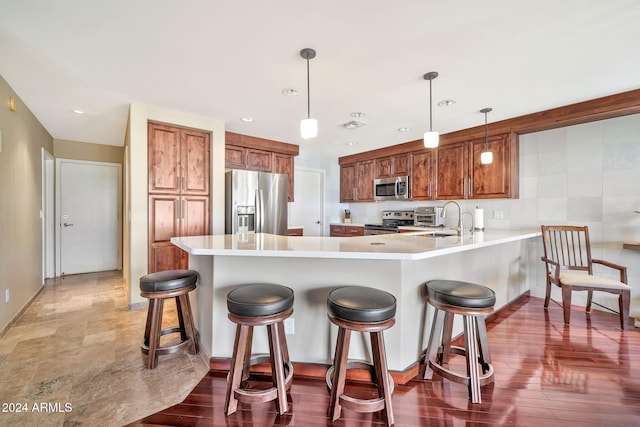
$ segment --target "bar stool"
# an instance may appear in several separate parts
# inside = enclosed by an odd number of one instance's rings
[[[325,378],[330,392],[328,415],[333,421],[339,419],[343,407],[359,412],[374,412],[381,411],[387,425],[394,425],[394,418],[392,406],[393,381],[388,372],[383,335],[383,331],[395,324],[396,298],[388,292],[366,287],[354,286],[345,286],[331,291],[327,300],[328,316],[331,322],[339,327],[333,366],[329,368]],[[344,394],[347,370],[356,367],[373,368],[373,376],[378,390],[378,397],[371,399],[360,399]],[[348,362],[348,357],[351,331],[369,332],[371,341],[373,364],[354,362]]]
[[[227,380],[225,407],[226,416],[236,413],[238,402],[258,403],[276,400],[277,411],[281,415],[287,412],[289,408],[286,394],[290,387],[293,376],[293,367],[289,357],[283,322],[293,313],[294,291],[283,285],[259,283],[244,285],[228,293],[227,298],[228,318],[237,325],[234,347],[230,370]],[[273,387],[265,390],[246,389],[243,385],[249,378],[251,366],[260,363],[270,362]],[[252,357],[251,352],[254,326],[266,326],[269,340],[269,356]]]
[[[424,379],[431,379],[434,372],[451,381],[468,385],[469,399],[474,403],[481,403],[481,397],[480,386],[494,382],[494,375],[485,323],[485,316],[493,312],[496,299],[493,290],[477,284],[459,281],[445,280],[434,280],[426,283],[428,301],[435,309],[427,350],[425,356],[425,364]],[[455,314],[463,315],[464,325],[464,348],[451,345],[452,337],[453,320]],[[451,353],[466,356],[466,375],[451,370],[443,365],[448,365]],[[479,365],[482,370],[482,376],[479,372]]]
[[[196,354],[199,349],[197,334],[193,319],[188,293],[196,288],[196,284],[198,280],[198,272],[191,270],[168,270],[145,275],[140,278],[140,295],[149,299],[148,311],[144,337],[141,344],[141,350],[143,354],[148,355],[147,368],[152,370],[156,367],[159,355],[164,355],[174,353],[186,347],[191,354]],[[179,325],[162,329],[162,322],[164,299],[175,298]],[[171,333],[180,333],[181,340],[179,344],[160,346],[160,337]]]

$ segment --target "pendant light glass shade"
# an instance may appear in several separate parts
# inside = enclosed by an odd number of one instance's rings
[[[434,148],[438,147],[439,143],[439,132],[435,131],[428,131],[424,133],[424,137],[423,139],[425,148]]]
[[[305,139],[316,137],[318,133],[318,120],[311,118],[307,118],[300,121],[300,129],[301,137]]]
[[[300,127],[301,137],[305,139],[313,138],[317,136],[318,132],[318,124],[317,120],[310,117],[310,85],[309,64],[309,60],[315,58],[316,54],[315,50],[308,48],[300,50],[300,54],[302,58],[306,59],[307,65],[307,118],[302,120],[300,123]]]
[[[438,76],[438,73],[433,71],[423,75],[424,79],[429,81],[429,125],[430,123],[429,131],[424,133],[424,138],[423,140],[425,148],[436,148],[439,144],[439,132],[433,131],[432,124],[432,80]]]
[[[491,164],[493,161],[493,153],[489,150],[488,141],[488,133],[487,114],[492,111],[492,108],[485,108],[479,111],[485,115],[485,148],[483,152],[481,152],[480,159],[481,164]]]
[[[493,155],[491,151],[484,151],[483,153],[482,151],[480,158],[481,164],[491,164],[493,160]]]

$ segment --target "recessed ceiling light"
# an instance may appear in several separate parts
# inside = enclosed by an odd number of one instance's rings
[[[73,113],[81,115],[84,114],[84,111],[76,109],[75,110],[74,108]]]
[[[286,96],[296,96],[298,95],[298,91],[296,89],[290,88],[286,88],[282,90],[282,94]]]
[[[362,118],[366,116],[367,115],[363,112],[355,111],[356,112],[352,112],[350,115],[355,118]]]
[[[443,100],[437,103],[439,104],[436,104],[440,107],[449,107],[455,104],[457,102],[454,100]]]
[[[247,116],[244,116],[240,118],[241,121],[247,123],[251,123],[255,120],[251,117]]]
[[[397,131],[402,132],[406,132],[410,130],[410,128],[408,127],[401,127],[397,129]]]
[[[352,146],[357,145],[357,143],[353,141],[347,141],[345,144],[348,146]]]

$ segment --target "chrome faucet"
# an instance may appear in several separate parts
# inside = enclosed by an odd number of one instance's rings
[[[443,206],[441,213],[441,218],[445,218],[446,214],[446,206],[452,203],[456,205],[458,209],[458,214],[459,214],[458,218],[457,229],[456,227],[458,237],[463,235],[461,223],[462,217],[462,213],[460,205],[455,201],[447,201]]]
[[[462,216],[467,215],[469,215],[471,219],[471,226],[469,231],[472,235],[473,234],[475,229],[474,220],[473,214],[470,212],[463,212]],[[462,227],[464,231],[464,227],[462,223]],[[461,222],[463,222],[462,220]]]

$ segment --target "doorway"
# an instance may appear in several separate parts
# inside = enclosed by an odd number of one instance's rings
[[[303,226],[305,236],[322,236],[324,228],[322,219],[324,218],[324,193],[325,171],[320,169],[302,168],[296,167],[294,171],[295,177],[294,202],[290,203],[290,226]]]
[[[119,269],[121,261],[121,221],[120,217],[121,205],[120,191],[121,185],[121,164],[60,159],[56,159],[56,184],[57,189],[56,206],[56,239],[57,243],[56,264],[56,275],[75,274]]]

